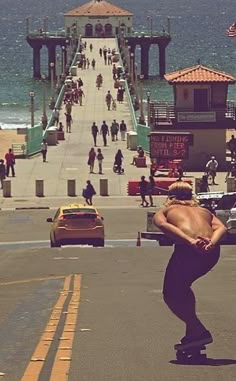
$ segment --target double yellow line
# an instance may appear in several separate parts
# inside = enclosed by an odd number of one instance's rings
[[[70,275],[65,278],[63,290],[62,290],[58,299],[53,309],[52,313],[43,333],[27,367],[21,381],[36,381],[39,379],[41,371],[49,353],[51,345],[54,340],[59,324],[59,322],[63,315],[66,314],[65,323],[63,327],[63,333],[59,339],[49,381],[64,381],[68,380],[71,358],[72,360],[72,350],[75,333],[79,307],[81,283],[81,275]],[[64,307],[68,297],[71,293],[70,301],[66,312]],[[73,281],[72,288],[71,285],[72,279]]]

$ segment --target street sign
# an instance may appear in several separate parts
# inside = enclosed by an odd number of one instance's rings
[[[187,159],[189,154],[189,146],[193,144],[193,134],[186,132],[187,133],[181,132],[150,132],[150,157],[160,159]]]

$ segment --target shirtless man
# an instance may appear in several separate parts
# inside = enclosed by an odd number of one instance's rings
[[[196,314],[196,306],[195,297],[191,287],[192,283],[200,277],[204,275],[212,269],[218,261],[220,254],[220,249],[219,242],[226,232],[226,227],[211,212],[199,206],[197,201],[192,193],[192,188],[188,183],[181,181],[177,181],[169,187],[169,195],[166,203],[166,207],[155,214],[153,221],[156,226],[170,238],[175,242],[175,248],[166,270],[164,281],[163,293],[165,302],[173,313],[186,324],[186,334],[174,348],[178,350],[184,350],[193,346],[208,344],[213,341],[211,334],[199,319]]]

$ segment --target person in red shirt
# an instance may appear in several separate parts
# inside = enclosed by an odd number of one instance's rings
[[[8,178],[9,174],[10,169],[11,169],[12,177],[15,177],[15,172],[14,168],[15,162],[15,157],[12,151],[12,149],[9,149],[8,154],[7,152],[5,156],[6,164],[6,175]]]

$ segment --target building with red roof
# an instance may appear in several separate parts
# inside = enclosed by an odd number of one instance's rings
[[[77,36],[86,37],[113,37],[121,31],[131,34],[133,22],[133,13],[119,7],[105,0],[92,0],[64,14],[66,34],[71,34],[72,31],[76,31]]]

